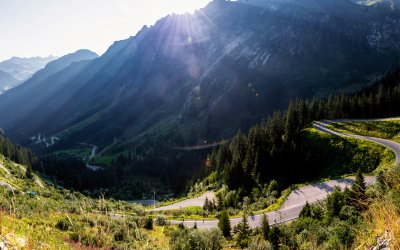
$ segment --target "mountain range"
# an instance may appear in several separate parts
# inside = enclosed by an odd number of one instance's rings
[[[0,70],[5,72],[9,74],[19,81],[22,82],[26,80],[39,70],[45,67],[46,64],[58,58],[50,55],[49,57],[42,58],[44,57],[34,57],[28,58],[12,57],[11,59],[0,62]]]
[[[100,58],[88,51],[82,51],[63,57],[48,64],[23,84],[0,96],[0,125],[12,138],[25,145],[32,143],[29,138],[38,134],[57,137],[62,142],[84,142],[97,145],[103,155],[130,150],[135,153],[136,160],[150,158],[171,159],[180,151],[206,147],[233,136],[239,128],[245,130],[277,109],[285,108],[290,100],[297,97],[320,98],[334,93],[355,91],[368,85],[397,64],[400,52],[400,16],[398,11],[386,5],[365,6],[349,0],[246,0],[232,1],[214,0],[204,8],[192,14],[170,15],[161,19],[152,27],[145,27],[133,37],[114,43]]]

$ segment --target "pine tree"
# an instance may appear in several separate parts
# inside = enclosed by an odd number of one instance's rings
[[[224,208],[224,204],[223,200],[222,195],[221,193],[217,193],[217,195],[216,195],[218,207],[217,207],[219,211],[223,209]]]
[[[264,239],[267,240],[269,239],[270,230],[270,226],[268,221],[268,217],[264,214],[262,218],[262,221],[261,228]]]
[[[290,102],[289,106],[286,113],[285,130],[286,131],[285,136],[285,142],[290,142],[294,137],[297,131],[297,119],[296,115],[295,106],[293,102]]]
[[[25,174],[26,178],[31,179],[33,179],[33,175],[31,166],[29,164],[26,169],[26,170]]]
[[[209,209],[209,203],[208,198],[207,196],[203,205],[203,210],[208,211]]]
[[[237,235],[235,240],[238,247],[245,248],[248,246],[251,233],[251,229],[248,223],[248,220],[246,214],[245,214],[242,219],[242,220],[235,228],[235,232],[237,232]]]
[[[299,215],[299,217],[311,217],[312,215],[311,207],[309,203],[308,204],[308,200],[305,205],[301,211]]]
[[[326,214],[328,221],[331,221],[333,218],[338,216],[343,205],[342,198],[342,194],[339,188],[335,188],[333,192],[327,197],[326,204],[326,210],[327,208]]]
[[[228,214],[226,210],[223,210],[220,215],[219,218],[218,227],[222,232],[225,238],[230,238],[231,236],[231,227]]]
[[[273,226],[270,231],[269,237],[268,241],[269,240],[273,247],[273,249],[279,249],[280,239],[280,234],[281,234],[280,230],[278,226]]]
[[[359,210],[363,210],[365,209],[366,191],[366,185],[364,177],[362,173],[361,168],[359,168],[356,175],[355,181],[352,186],[352,189],[354,197],[354,203],[355,207]]]
[[[382,171],[381,171],[377,174],[376,181],[377,187],[379,192],[384,192],[386,189],[386,184],[385,177]]]

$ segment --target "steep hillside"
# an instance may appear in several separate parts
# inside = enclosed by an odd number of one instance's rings
[[[41,69],[44,68],[47,63],[57,59],[57,57],[50,56],[45,58],[40,57],[24,58],[14,57],[6,61],[0,62],[0,70],[4,71],[11,75],[19,81],[22,82],[26,80],[30,77],[36,72]]]
[[[78,248],[99,249],[168,249],[168,235],[164,232],[165,220],[160,217],[159,222],[153,224],[152,218],[146,217],[143,207],[135,204],[130,204],[121,201],[107,200],[102,197],[90,198],[85,196],[80,193],[68,190],[54,182],[49,178],[44,179],[29,170],[27,166],[18,164],[3,156],[4,148],[0,148],[0,215],[1,219],[0,228],[0,249],[74,249]],[[171,227],[167,227],[167,232],[175,229]]]

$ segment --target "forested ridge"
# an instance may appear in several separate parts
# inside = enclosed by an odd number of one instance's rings
[[[5,137],[3,133],[0,133],[0,153],[6,157],[10,158],[13,161],[20,164],[29,165],[31,166],[39,164],[39,160],[31,150],[22,146],[13,144],[11,140]]]

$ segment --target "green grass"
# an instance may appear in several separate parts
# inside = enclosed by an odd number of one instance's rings
[[[328,127],[335,130],[348,133],[361,135],[381,138],[394,140],[395,141],[400,142],[400,121],[396,120],[392,121],[376,121],[354,122],[342,122],[330,124]]]
[[[4,171],[0,171],[0,179],[5,181],[15,187],[19,191],[11,192],[0,186],[0,233],[13,246],[23,249],[74,249],[78,247],[84,249],[168,249],[169,243],[168,235],[163,231],[174,230],[166,226],[154,226],[153,230],[144,229],[144,219],[147,214],[142,206],[127,203],[122,201],[108,200],[102,198],[93,199],[73,191],[56,189],[50,184],[41,189],[33,180],[24,177],[25,167],[14,163],[0,155],[0,163],[10,171],[10,176]],[[116,219],[110,218],[109,214],[123,214],[124,218]],[[190,211],[198,211],[202,208],[192,207]],[[29,191],[35,191],[37,195],[29,195]],[[62,221],[63,229],[58,226]]]
[[[111,163],[117,159],[120,154],[120,153],[116,154],[104,154],[96,155],[93,159],[93,164],[98,165],[104,166],[108,166],[112,164]]]
[[[321,132],[313,128],[308,128],[302,133],[305,139],[303,144],[313,152],[318,152],[318,155],[313,155],[312,160],[314,165],[319,165],[324,166],[319,177],[316,179],[328,178],[330,179],[343,177],[343,175],[355,173],[361,167],[364,173],[372,173],[377,169],[387,168],[393,164],[396,155],[389,149],[376,143],[354,138],[345,137],[341,137]]]
[[[73,156],[79,159],[83,159],[88,157],[89,156],[90,156],[92,149],[91,147],[83,145],[77,145],[73,147],[68,149],[67,149],[55,151],[53,154],[58,156],[63,155],[68,155]]]

